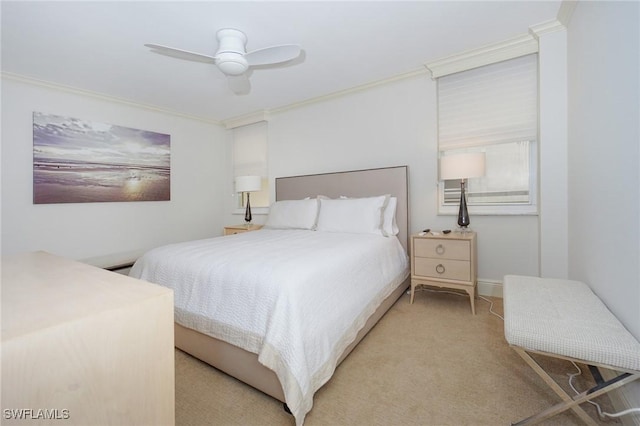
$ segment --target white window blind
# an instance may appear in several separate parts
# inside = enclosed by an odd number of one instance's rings
[[[438,81],[439,127],[439,144],[441,150],[507,142],[516,142],[526,140],[535,140],[537,136],[537,55],[534,54],[442,77]]]
[[[268,131],[267,122],[263,121],[239,127],[233,128],[233,144],[234,178],[237,176],[262,176],[262,191],[251,193],[251,203],[252,207],[269,207],[269,201],[268,174],[267,163],[267,153]],[[244,207],[246,201],[242,196],[238,196],[238,208]]]
[[[233,129],[234,149],[234,176],[241,176],[258,175],[260,176],[267,177],[267,122],[260,122]]]
[[[486,177],[468,180],[467,202],[472,212],[492,214],[515,213],[536,213],[536,190],[538,111],[538,92],[537,53],[438,78],[438,124],[440,156],[459,152],[482,151],[486,154]],[[460,194],[458,181],[447,181],[440,184],[440,213],[448,213],[447,206],[457,206]],[[507,206],[518,206],[515,210]]]

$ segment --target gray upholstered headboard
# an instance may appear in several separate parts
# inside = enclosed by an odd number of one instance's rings
[[[398,239],[407,251],[408,245],[409,220],[408,211],[408,166],[403,166],[340,172],[309,175],[276,178],[276,200],[300,199],[320,195],[336,198],[340,196],[357,197],[363,197],[390,194],[398,198],[396,217],[399,230]]]

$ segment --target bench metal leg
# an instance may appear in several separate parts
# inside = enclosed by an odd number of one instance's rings
[[[571,403],[572,399],[542,368],[526,351],[518,347],[514,347],[514,349],[527,363],[553,390],[564,402],[558,405],[564,406]],[[577,415],[588,425],[596,425],[596,423],[581,407],[577,406],[571,407],[567,407],[557,412],[550,412],[551,409],[549,409],[516,423],[516,425],[535,424],[547,419],[560,412],[564,411],[569,408],[572,408]],[[558,408],[556,406],[551,408]]]
[[[514,424],[515,425],[533,425],[550,418],[566,410],[571,409],[588,425],[598,425],[579,405],[590,400],[633,381],[640,379],[640,373],[624,373],[606,382],[601,383],[590,389],[572,397],[567,394],[540,366],[523,348],[513,346],[513,348],[527,363],[554,391],[563,401],[535,415],[529,417]]]

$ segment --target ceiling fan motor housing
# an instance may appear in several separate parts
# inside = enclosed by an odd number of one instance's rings
[[[215,63],[224,74],[233,76],[240,75],[246,72],[248,68],[248,64],[246,60],[242,54],[231,52],[224,52],[216,55]]]
[[[219,47],[216,53],[215,58],[216,64],[223,73],[227,75],[240,75],[246,72],[248,68],[248,62],[244,57],[247,38],[245,34],[239,30],[228,28],[218,30],[217,36]]]

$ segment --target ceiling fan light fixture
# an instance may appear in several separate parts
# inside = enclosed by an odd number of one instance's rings
[[[226,75],[236,76],[245,73],[248,69],[248,63],[242,54],[235,53],[231,52],[225,52],[216,55],[216,64],[222,72]]]

